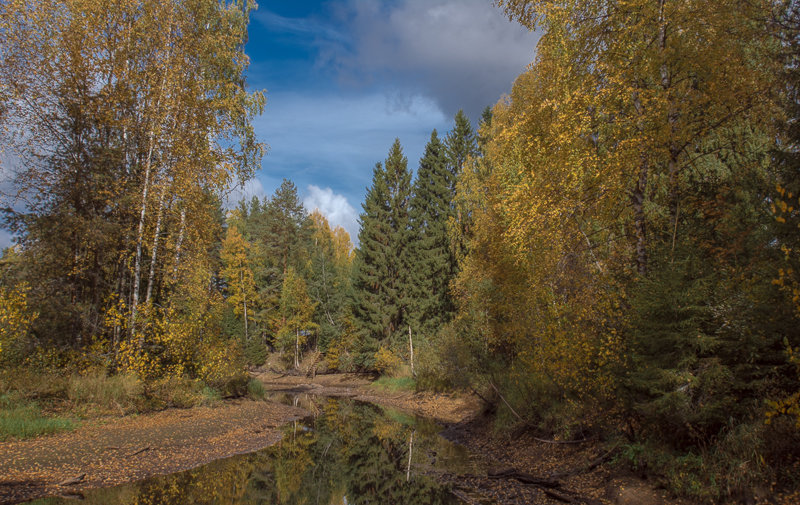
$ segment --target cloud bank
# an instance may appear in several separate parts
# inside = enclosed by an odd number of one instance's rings
[[[335,68],[343,82],[354,86],[389,83],[402,89],[402,93],[411,96],[419,94],[432,98],[449,118],[461,107],[476,121],[483,107],[495,103],[501,95],[509,90],[513,81],[533,59],[538,35],[509,20],[489,0],[402,0],[398,2],[382,2],[351,0],[334,9],[334,16],[347,30],[349,41],[345,44],[340,38],[328,37],[321,38],[319,64]]]
[[[321,188],[312,184],[307,187],[307,194],[303,201],[304,206],[311,212],[316,209],[326,217],[332,227],[339,226],[343,227],[350,235],[351,240],[354,244],[357,243],[358,233],[359,228],[358,221],[358,213],[349,203],[346,197],[336,193],[330,188]]]

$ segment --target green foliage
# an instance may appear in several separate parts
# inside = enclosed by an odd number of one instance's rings
[[[394,351],[402,349],[407,339],[408,275],[406,261],[409,228],[408,209],[411,176],[398,139],[394,141],[384,165],[377,164],[373,173],[373,182],[368,191],[360,220],[359,245],[354,262],[352,311],[358,334],[355,363],[363,369],[373,369],[375,355],[381,346]]]
[[[426,339],[431,339],[452,316],[454,305],[450,292],[450,285],[455,275],[456,267],[455,259],[451,253],[447,229],[448,224],[453,215],[452,203],[456,174],[447,162],[445,147],[434,130],[421,158],[409,205],[409,218],[410,234],[408,240],[408,253],[406,259],[408,271],[407,290],[409,294],[408,319],[419,346]]]

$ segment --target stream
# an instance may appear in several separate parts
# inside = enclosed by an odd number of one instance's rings
[[[311,417],[283,426],[281,442],[259,451],[220,460],[189,470],[114,487],[83,491],[74,497],[41,499],[30,503],[38,505],[73,504],[76,497],[89,504],[174,505],[191,503],[200,504],[282,504],[333,505],[401,503],[412,505],[463,504],[433,477],[438,473],[464,474],[481,472],[479,466],[464,447],[451,443],[440,436],[441,426],[430,420],[385,407],[339,398],[278,394],[270,399],[300,406],[311,412]]]

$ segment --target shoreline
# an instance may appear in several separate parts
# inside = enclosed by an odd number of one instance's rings
[[[89,420],[74,431],[21,440],[0,442],[0,505],[15,503],[52,496],[68,496],[87,489],[108,487],[140,480],[153,476],[183,471],[221,459],[266,448],[280,440],[279,427],[309,414],[303,409],[271,402],[235,398],[216,406],[185,409],[169,409],[155,413]]]
[[[70,496],[88,489],[109,487],[190,469],[221,459],[266,448],[280,441],[280,426],[309,415],[307,410],[269,400],[269,396],[264,400],[235,399],[223,401],[220,405],[180,409],[174,408],[152,413],[90,419],[73,431],[41,436],[29,439],[0,442],[0,505],[10,504],[52,496]],[[314,380],[305,377],[267,373],[254,375],[264,384],[268,394],[299,393],[348,398],[393,407],[449,424],[461,421],[472,415],[477,405],[469,399],[448,395],[381,390],[370,385],[371,381],[355,374],[318,375]]]

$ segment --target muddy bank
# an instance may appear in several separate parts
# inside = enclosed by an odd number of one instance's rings
[[[0,505],[46,496],[61,495],[67,496],[83,489],[111,486],[155,475],[173,473],[237,454],[255,451],[275,443],[280,438],[278,426],[307,415],[303,409],[268,402],[243,400],[226,401],[218,406],[187,409],[172,409],[151,414],[85,421],[76,431],[27,440],[0,442]]]
[[[312,379],[303,375],[290,375],[271,372],[265,372],[253,375],[262,381],[268,390],[352,398],[356,400],[393,407],[436,420],[446,424],[462,422],[473,417],[478,411],[480,404],[474,396],[423,392],[401,391],[392,391],[373,385],[369,376],[353,374],[332,374],[318,375]]]

